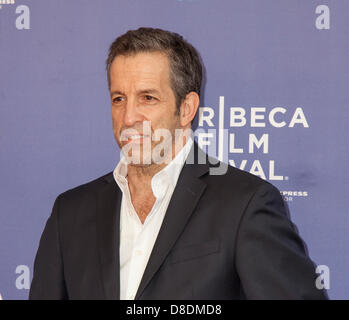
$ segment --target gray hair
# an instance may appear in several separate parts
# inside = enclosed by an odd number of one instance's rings
[[[131,55],[143,52],[162,52],[166,54],[169,60],[170,70],[170,78],[171,86],[176,98],[177,112],[178,112],[181,104],[188,93],[192,91],[197,93],[200,97],[203,69],[200,57],[196,49],[190,44],[184,40],[182,36],[176,33],[154,28],[145,28],[143,27],[136,30],[130,30],[120,36],[111,44],[106,62],[106,66],[109,89],[110,87],[110,71],[111,65],[117,55]]]

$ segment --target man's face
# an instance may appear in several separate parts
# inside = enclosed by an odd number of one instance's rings
[[[151,152],[161,143],[169,139],[163,137],[158,141],[154,141],[154,133],[159,132],[159,129],[167,129],[172,137],[172,145],[174,142],[174,130],[180,127],[179,117],[176,113],[176,105],[175,96],[170,84],[170,70],[167,56],[159,52],[153,52],[149,53],[140,53],[129,56],[120,55],[115,58],[111,66],[110,75],[110,90],[112,105],[112,118],[114,135],[120,149],[127,150],[128,156],[137,156],[140,160],[139,164],[144,166],[151,157]],[[149,130],[144,129],[147,123]],[[151,162],[154,163],[154,157]]]

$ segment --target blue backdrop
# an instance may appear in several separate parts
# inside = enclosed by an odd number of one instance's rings
[[[202,117],[196,124],[203,129],[226,129],[226,135],[200,137],[211,144],[214,139],[223,141],[225,160],[234,165],[261,176],[279,188],[288,204],[292,217],[308,247],[311,258],[321,267],[330,298],[346,300],[349,296],[349,283],[347,273],[349,266],[348,244],[349,218],[346,203],[348,199],[348,136],[349,104],[348,21],[349,2],[345,0],[328,1],[322,0],[107,0],[100,1],[2,0],[0,4],[0,191],[0,293],[4,299],[24,299],[28,297],[34,259],[40,236],[58,194],[113,170],[119,159],[119,150],[113,138],[109,99],[104,65],[109,45],[118,35],[141,26],[158,27],[180,33],[199,50],[206,68],[205,90],[200,104]]]

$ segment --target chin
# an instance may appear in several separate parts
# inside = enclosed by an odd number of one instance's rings
[[[151,165],[152,163],[151,155],[144,157],[142,153],[132,153],[132,155],[126,155],[123,151],[123,154],[125,157],[129,165],[131,165],[139,167],[145,167]]]

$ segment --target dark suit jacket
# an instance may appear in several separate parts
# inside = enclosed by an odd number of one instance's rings
[[[194,164],[185,164],[182,170],[137,292],[136,299],[325,299],[327,294],[315,287],[315,266],[306,254],[303,243],[287,214],[285,206],[279,191],[269,183],[251,174],[229,166],[225,175],[210,175],[211,159],[205,164],[199,164],[196,155]],[[34,266],[34,273],[29,299],[119,299],[119,219],[122,194],[111,173],[59,195],[54,204],[53,210],[42,235]],[[197,150],[197,144],[191,151]]]

